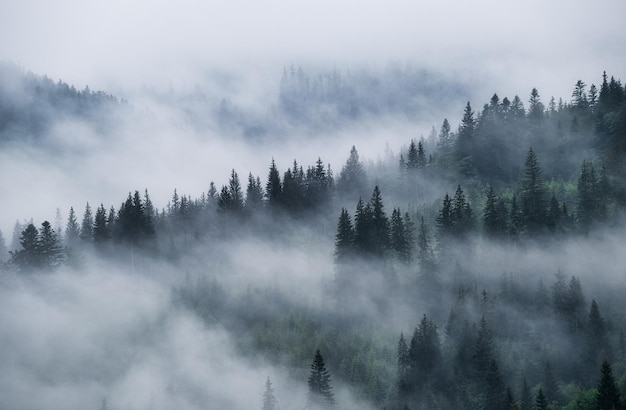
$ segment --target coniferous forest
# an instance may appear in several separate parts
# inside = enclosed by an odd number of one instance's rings
[[[17,221],[11,234],[1,238],[3,297],[30,289],[20,301],[20,308],[38,310],[36,295],[72,302],[63,280],[85,285],[92,271],[111,272],[104,293],[114,316],[128,319],[128,336],[112,337],[99,351],[82,354],[79,342],[54,350],[62,353],[43,362],[18,356],[9,367],[35,369],[29,374],[44,386],[88,380],[84,388],[102,401],[82,403],[82,408],[174,408],[180,396],[192,408],[239,408],[227,397],[246,396],[251,408],[274,409],[617,409],[626,408],[626,310],[623,260],[626,195],[626,87],[609,72],[577,82],[568,96],[544,98],[535,87],[513,96],[494,95],[487,101],[470,101],[456,107],[456,118],[443,118],[424,135],[406,135],[403,145],[382,147],[377,161],[359,156],[359,139],[355,137],[340,164],[328,164],[318,152],[285,164],[268,156],[264,174],[232,168],[228,175],[208,175],[205,192],[181,193],[172,185],[169,201],[154,202],[147,187],[127,186],[128,194],[111,203],[83,201],[62,212],[58,207],[55,220],[28,220],[29,215],[9,215]],[[254,142],[308,128],[324,132],[393,113],[399,118],[420,107],[415,96],[431,93],[421,72],[344,74],[336,71],[312,76],[293,66],[284,68],[271,113],[260,118],[223,100],[213,106],[220,132],[238,132]],[[61,116],[94,125],[104,138],[112,121],[151,117],[112,95],[75,87],[4,65],[0,120],[0,145],[53,144],[44,135]],[[174,360],[168,366],[169,382],[143,385],[145,401],[132,401],[115,380],[136,377],[130,364],[141,360],[145,346],[163,356],[169,349],[195,352],[192,376]],[[229,388],[200,386],[193,376],[216,366],[220,374],[245,383]],[[57,311],[42,311],[40,320],[58,322],[57,344],[83,330],[63,321],[63,302]],[[166,285],[165,308],[152,315],[149,297],[154,281]],[[171,341],[180,316],[199,328],[190,341]],[[245,363],[246,371],[222,357],[200,353],[195,346],[224,351]],[[87,309],[95,327],[109,315]],[[452,96],[461,93],[456,85],[439,84]],[[21,99],[14,99],[8,84],[21,86]],[[141,306],[130,313],[127,297]],[[83,341],[86,345],[98,334],[94,329]],[[19,339],[4,336],[5,345]]]

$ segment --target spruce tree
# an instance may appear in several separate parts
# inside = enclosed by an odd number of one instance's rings
[[[411,382],[410,377],[411,365],[409,353],[409,348],[404,338],[403,332],[401,333],[397,350],[397,392],[400,404],[404,404],[406,401],[411,391]]]
[[[272,386],[269,376],[267,378],[265,391],[263,395],[263,403],[262,410],[278,410],[278,402],[274,394],[274,390]]]
[[[308,380],[308,391],[306,399],[306,410],[321,410],[336,409],[336,403],[334,395],[332,391],[333,389],[330,383],[331,380],[330,375],[325,366],[323,358],[318,348],[310,367],[311,368]]]
[[[44,221],[39,231],[38,246],[38,251],[40,259],[40,267],[46,270],[52,270],[56,268],[60,265],[62,256],[62,249],[56,233],[48,221]]]
[[[608,361],[604,360],[601,367],[601,375],[596,394],[596,409],[601,410],[619,410],[624,408],[621,401],[620,392],[612,372],[611,366]]]
[[[262,207],[263,203],[263,197],[264,195],[259,176],[255,179],[250,171],[248,178],[248,183],[246,193],[245,207],[248,212],[253,212],[258,210]]]
[[[523,217],[524,226],[530,233],[540,231],[545,224],[545,216],[547,208],[546,191],[540,167],[535,153],[531,147],[526,158],[520,181],[520,191],[521,209]]]
[[[349,260],[354,253],[354,237],[355,235],[350,215],[346,209],[342,208],[337,227],[337,232],[335,238],[335,260],[339,263],[343,263]]]
[[[369,205],[371,210],[371,224],[373,239],[373,254],[381,257],[389,246],[389,222],[385,212],[381,193],[377,184],[373,191]]]
[[[86,203],[85,209],[81,225],[80,234],[80,238],[83,243],[91,243],[93,239],[93,228],[94,222],[92,212],[89,203]]]
[[[535,401],[535,410],[548,410],[549,408],[549,404],[548,400],[544,394],[543,389],[540,387],[537,394]]]
[[[78,244],[80,233],[80,228],[78,223],[76,217],[73,207],[70,207],[70,209],[66,226],[65,231],[64,240],[65,238],[65,246],[70,248],[74,248]]]
[[[265,196],[270,206],[275,206],[280,203],[280,198],[282,191],[282,184],[280,179],[280,175],[275,163],[274,158],[272,160],[265,189]]]
[[[107,217],[107,212],[102,203],[96,211],[96,214],[94,219],[93,236],[95,245],[101,245],[110,239],[110,233],[108,228]]]
[[[355,197],[364,193],[363,191],[366,185],[366,175],[363,166],[360,161],[358,152],[355,146],[352,146],[349,157],[339,173],[339,177],[337,181],[337,190],[338,194],[350,197]]]

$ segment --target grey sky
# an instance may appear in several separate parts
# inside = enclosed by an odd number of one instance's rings
[[[603,69],[618,76],[626,70],[623,54],[626,37],[622,19],[626,12],[626,3],[620,0],[590,1],[544,1],[534,0],[519,2],[495,0],[461,1],[386,1],[274,0],[258,1],[236,0],[227,2],[191,0],[112,1],[76,0],[25,0],[3,2],[0,6],[0,58],[17,62],[30,70],[82,86],[87,83],[93,88],[110,88],[163,81],[176,83],[190,81],[203,68],[232,66],[253,71],[293,62],[349,65],[361,63],[384,63],[390,60],[411,61],[441,70],[452,70],[493,79],[493,90],[509,95],[536,85],[542,95],[569,97],[573,83],[580,78],[590,83],[598,80]]]

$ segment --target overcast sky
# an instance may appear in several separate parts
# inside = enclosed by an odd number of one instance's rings
[[[121,92],[140,83],[186,84],[203,70],[212,67],[236,67],[253,73],[289,63],[352,66],[359,63],[383,64],[389,61],[409,61],[440,70],[454,70],[493,80],[492,90],[510,96],[536,85],[543,96],[569,97],[573,85],[579,77],[589,83],[598,82],[603,69],[619,78],[626,70],[626,60],[623,53],[626,42],[623,18],[626,13],[626,2],[619,0],[582,1],[498,0],[454,1],[351,0],[345,1],[315,0],[209,1],[205,0],[151,1],[127,0],[22,0],[0,2],[0,59],[17,62],[27,69],[78,85]]]

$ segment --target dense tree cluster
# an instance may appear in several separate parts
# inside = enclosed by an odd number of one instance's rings
[[[234,295],[223,289],[217,279],[188,280],[171,292],[174,305],[193,310],[209,324],[217,323],[242,336],[236,342],[242,351],[260,351],[278,362],[300,370],[312,351],[316,351],[309,373],[306,409],[330,409],[338,406],[320,348],[331,361],[334,376],[380,408],[401,409],[435,408],[482,409],[622,408],[626,367],[626,345],[619,302],[585,297],[580,277],[557,273],[548,287],[540,279],[535,289],[515,274],[503,274],[500,282],[482,275],[472,259],[472,245],[495,242],[514,248],[535,241],[551,246],[566,238],[582,238],[610,225],[619,225],[626,201],[626,91],[619,81],[604,75],[600,88],[577,81],[570,102],[550,100],[546,106],[536,88],[531,91],[527,110],[519,97],[500,99],[496,93],[480,111],[466,103],[456,131],[447,120],[427,138],[412,138],[396,158],[392,153],[375,165],[362,163],[354,145],[336,180],[329,165],[319,159],[306,168],[295,161],[283,173],[272,158],[265,181],[251,173],[242,181],[234,168],[221,188],[213,183],[197,199],[176,190],[164,208],[156,208],[147,192],[133,191],[117,207],[86,204],[81,219],[71,207],[64,230],[45,221],[41,225],[17,223],[3,268],[26,272],[55,270],[63,264],[79,265],[81,254],[94,253],[101,257],[138,254],[174,260],[245,235],[274,239],[283,235],[286,226],[306,229],[308,241],[334,245],[335,279],[324,290],[324,313],[294,303],[276,290],[249,289],[244,295]],[[295,67],[284,72],[280,93],[280,107],[294,119],[313,115],[311,100],[338,106],[347,116],[358,118],[357,94],[350,96],[351,81],[336,73],[314,79]],[[45,82],[44,92],[51,96],[67,91],[70,99],[108,100],[89,91],[77,92]],[[278,401],[268,377],[261,408],[277,409]],[[406,314],[422,314],[412,334],[398,331]],[[384,325],[369,324],[368,315],[376,315]]]

